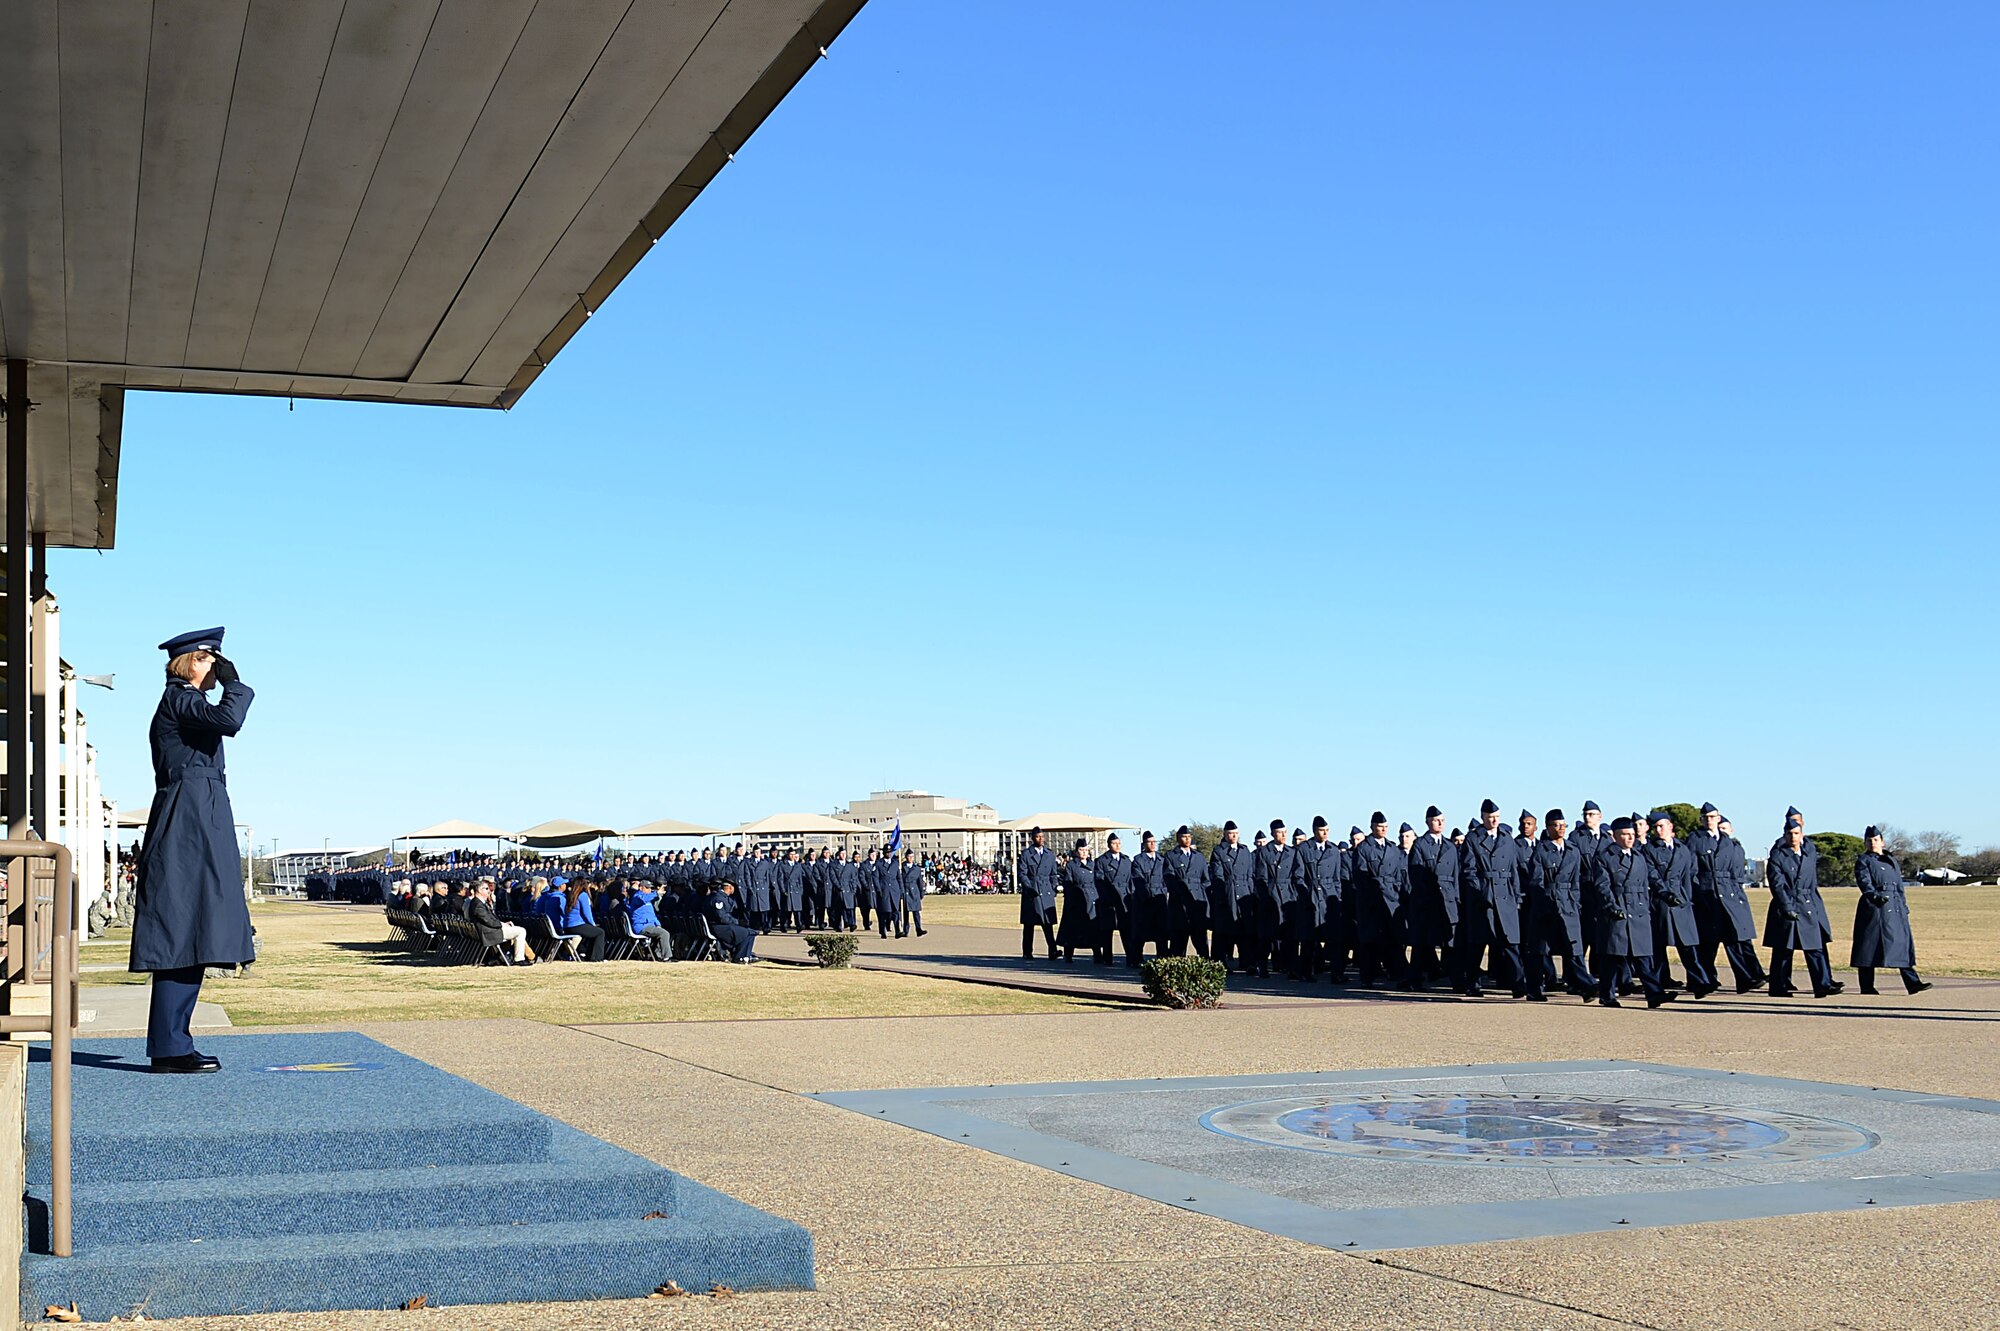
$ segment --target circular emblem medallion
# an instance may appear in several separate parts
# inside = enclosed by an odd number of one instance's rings
[[[1873,1147],[1877,1136],[1845,1122],[1771,1110],[1620,1096],[1439,1092],[1302,1096],[1245,1103],[1212,1111],[1200,1120],[1211,1132],[1261,1144],[1372,1159],[1473,1165],[1593,1168],[1709,1165],[1721,1163],[1798,1161],[1855,1153]]]

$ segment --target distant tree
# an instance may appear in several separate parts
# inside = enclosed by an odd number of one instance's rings
[[[1961,843],[1957,834],[1944,831],[1931,830],[1916,833],[1912,858],[1919,861],[1918,868],[1926,868],[1947,866],[1961,857]]]
[[[1866,848],[1860,838],[1847,833],[1821,832],[1808,837],[1817,850],[1819,858],[1819,882],[1824,886],[1852,886],[1855,881],[1855,869],[1860,856]]]
[[[1987,846],[1973,853],[1960,856],[1955,864],[1950,866],[1974,878],[2000,878],[2000,846]]]
[[[384,864],[388,851],[384,849],[370,852],[364,855],[355,857],[351,862],[353,867],[380,867]]]
[[[1693,832],[1704,827],[1704,822],[1697,806],[1682,802],[1675,802],[1653,806],[1655,810],[1667,813],[1673,818],[1676,840],[1684,840]]]

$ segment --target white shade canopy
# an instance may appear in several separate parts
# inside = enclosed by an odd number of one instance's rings
[[[776,835],[827,834],[851,836],[874,836],[884,834],[887,829],[873,828],[823,815],[810,813],[777,813],[755,822],[739,826],[733,832],[745,835]]]
[[[903,832],[953,832],[962,831],[999,833],[1003,826],[996,822],[979,820],[948,811],[916,811],[900,815],[900,824]],[[875,829],[887,833],[896,823],[893,817],[889,826]]]
[[[149,817],[149,809],[136,809],[119,812],[116,819],[116,826],[121,829],[141,829],[147,825]]]
[[[628,838],[647,837],[702,836],[721,835],[724,829],[667,818],[660,818],[626,830],[621,835]]]
[[[513,835],[512,839],[524,845],[538,849],[566,848],[603,837],[614,837],[619,835],[616,829],[602,824],[587,823],[569,819],[552,819]]]
[[[1136,823],[1074,812],[1055,811],[1035,814],[1028,817],[1008,821],[1000,825],[1005,830],[1023,832],[1038,827],[1048,832],[1095,832],[1138,828]]]
[[[403,834],[399,840],[464,840],[509,839],[511,834],[501,829],[460,819],[449,819],[414,832]]]

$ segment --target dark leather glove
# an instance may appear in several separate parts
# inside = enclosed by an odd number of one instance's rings
[[[1785,911],[1784,918],[1788,921],[1797,921],[1800,917],[1798,913],[1794,911]]]
[[[1887,905],[1889,900],[1888,896],[1884,894],[1869,894],[1868,899],[1871,904],[1879,908]]]
[[[1687,904],[1684,898],[1677,895],[1670,895],[1667,899],[1670,906],[1674,908],[1679,908],[1683,907]]]
[[[1623,911],[1619,911],[1614,914],[1614,918],[1621,921],[1629,919],[1629,915]]]
[[[226,657],[217,653],[214,659],[213,670],[216,682],[224,686],[240,682],[240,677],[234,664]]]

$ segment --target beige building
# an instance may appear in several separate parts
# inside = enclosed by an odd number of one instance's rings
[[[846,808],[835,811],[834,816],[887,834],[901,820],[904,846],[924,855],[969,856],[982,863],[996,859],[1002,851],[998,812],[991,806],[917,790],[872,791],[866,798],[852,801]]]

